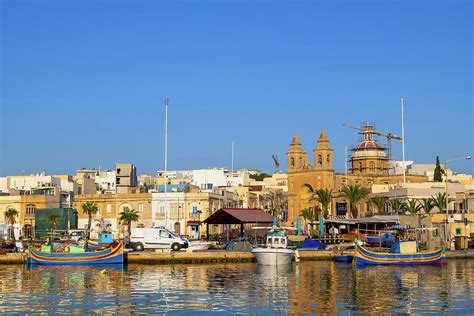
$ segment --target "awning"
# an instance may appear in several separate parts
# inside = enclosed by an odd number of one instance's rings
[[[202,222],[198,220],[188,220],[187,225],[187,226],[196,225],[201,225]]]

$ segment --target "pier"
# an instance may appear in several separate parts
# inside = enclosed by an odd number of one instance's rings
[[[153,264],[157,265],[172,264],[190,264],[213,263],[234,263],[255,262],[255,258],[251,252],[217,251],[210,251],[188,252],[184,251],[176,252],[159,252],[146,251],[142,252],[131,252],[126,254],[125,263],[142,264]],[[317,250],[305,250],[297,252],[301,261],[330,261],[334,260],[335,253],[333,251]],[[5,255],[0,255],[0,264],[26,264],[26,255],[23,253],[10,253]],[[474,259],[474,249],[462,251],[446,251],[447,260],[460,259]],[[351,252],[345,250],[344,254],[351,255]]]

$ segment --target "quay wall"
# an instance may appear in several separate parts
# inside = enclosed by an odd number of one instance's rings
[[[127,263],[144,264],[188,264],[211,263],[230,263],[255,262],[254,256],[249,252],[216,251],[184,252],[155,252],[145,251],[143,252],[135,252],[127,253],[125,259]],[[298,256],[301,261],[329,261],[334,260],[334,252],[330,251],[298,251]],[[5,255],[0,255],[0,265],[5,264],[26,264],[26,255],[23,253],[10,253]],[[474,250],[468,250],[466,251],[447,251],[446,253],[448,260],[459,259],[474,259]],[[350,255],[350,252],[344,252],[344,254]]]

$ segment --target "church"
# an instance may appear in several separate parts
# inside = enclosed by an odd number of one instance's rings
[[[288,171],[288,206],[287,223],[295,225],[297,218],[304,208],[319,206],[317,202],[309,201],[314,191],[323,188],[331,189],[333,193],[333,200],[329,212],[330,216],[340,215],[344,216],[348,210],[348,202],[340,197],[340,189],[346,185],[359,185],[371,189],[372,184],[392,184],[403,183],[403,174],[393,175],[389,174],[390,161],[386,149],[379,145],[375,139],[373,126],[367,124],[363,129],[361,142],[353,150],[349,161],[350,167],[347,173],[336,173],[333,167],[333,150],[323,127],[313,151],[313,158],[314,164],[310,163],[308,154],[304,149],[296,132],[293,138],[287,153]],[[406,175],[406,182],[422,182],[427,181],[426,176]],[[369,209],[368,201],[359,203],[358,207],[362,217]]]

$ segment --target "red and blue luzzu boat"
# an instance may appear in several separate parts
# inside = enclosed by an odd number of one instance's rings
[[[396,250],[393,252],[374,252],[367,249],[358,244],[355,245],[355,257],[357,265],[407,265],[430,264],[446,264],[447,260],[444,248],[431,251],[421,252],[416,252],[416,242],[401,242],[394,245],[391,250]],[[412,248],[413,244],[408,243],[414,243],[415,249]]]
[[[123,264],[124,260],[123,249],[123,243],[112,242],[107,248],[95,251],[74,253],[72,252],[67,252],[67,247],[65,252],[46,252],[30,248],[28,252],[27,264],[54,265],[82,265],[105,264]]]

